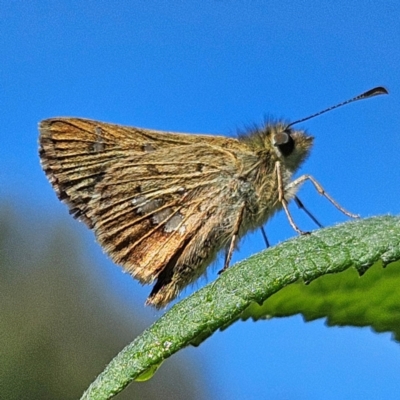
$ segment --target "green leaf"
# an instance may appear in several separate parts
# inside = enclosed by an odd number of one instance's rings
[[[242,321],[251,318],[255,320],[287,316],[302,313],[306,321],[326,317],[328,326],[338,325],[342,326],[346,325],[353,326],[371,326],[376,332],[393,332],[396,340],[400,341],[400,261],[389,264],[384,270],[381,261],[374,264],[361,278],[355,269],[351,268],[339,274],[332,274],[323,276],[313,281],[307,286],[300,282],[287,286],[266,300],[262,305],[252,304],[247,308],[241,316]]]
[[[309,235],[295,238],[251,257],[231,267],[216,280],[174,306],[163,316],[117,355],[86,391],[81,399],[108,399],[118,393],[133,380],[147,378],[161,362],[185,346],[199,344],[218,329],[225,328],[238,319],[272,317],[303,312],[307,320],[326,316],[331,324],[370,325],[380,331],[399,332],[399,317],[400,292],[398,288],[400,269],[400,217],[385,216],[356,221],[317,231]],[[398,261],[386,269],[381,267]],[[374,265],[370,273],[364,273]],[[347,270],[344,275],[336,273]],[[361,279],[358,274],[365,274]],[[305,286],[303,282],[311,283]]]

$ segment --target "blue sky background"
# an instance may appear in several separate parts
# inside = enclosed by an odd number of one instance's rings
[[[314,175],[335,199],[351,211],[364,217],[381,214],[399,214],[400,84],[400,3],[396,1],[375,2],[347,1],[323,2],[249,1],[144,1],[100,1],[0,1],[0,101],[1,119],[0,197],[21,206],[28,206],[50,219],[67,221],[67,208],[58,201],[40,168],[37,152],[37,125],[40,119],[56,116],[78,116],[129,125],[175,131],[233,135],[236,130],[254,122],[261,123],[266,115],[295,120],[379,85],[387,86],[391,95],[353,104],[306,122],[302,126],[317,138],[312,154],[301,171]],[[300,316],[269,321],[237,323],[226,331],[216,333],[200,347],[185,350],[206,380],[217,399],[397,399],[400,386],[400,347],[386,334],[376,334],[367,328],[327,328],[322,320],[305,323]],[[130,304],[134,313],[139,307],[150,323],[161,314],[142,305],[151,287],[143,288],[108,261],[83,225],[73,221],[77,234],[84,236],[87,250],[98,266],[87,274],[97,274],[104,290],[110,291],[121,304]],[[306,183],[298,194],[325,226],[347,220]],[[295,235],[284,215],[278,214],[266,228],[273,244]],[[244,240],[233,260],[241,259],[264,248],[261,234],[256,232]],[[303,229],[313,229],[312,223],[292,205],[296,220]],[[215,279],[217,267],[208,273],[208,280]]]

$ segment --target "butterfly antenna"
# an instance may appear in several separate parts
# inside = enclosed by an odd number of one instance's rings
[[[335,109],[355,101],[366,99],[375,96],[384,94],[388,94],[388,92],[386,88],[382,87],[376,87],[363,93],[357,96],[345,101],[330,107],[305,118],[295,121],[289,124],[287,127],[288,128],[294,125],[308,120],[321,115],[327,112]]]

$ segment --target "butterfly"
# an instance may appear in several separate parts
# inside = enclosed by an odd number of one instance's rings
[[[97,240],[111,259],[143,284],[154,284],[146,303],[160,309],[177,297],[181,290],[204,274],[207,267],[221,251],[225,252],[224,270],[229,266],[232,254],[242,237],[248,232],[263,226],[275,212],[283,208],[291,225],[299,233],[303,233],[294,222],[288,208],[289,201],[296,198],[296,190],[307,179],[340,210],[351,216],[330,197],[313,177],[306,174],[292,181],[292,176],[307,158],[312,148],[313,138],[304,131],[292,129],[293,125],[349,102],[388,92],[380,87],[307,118],[290,124],[283,121],[265,123],[233,138],[220,136],[178,133],[131,127],[79,118],[51,118],[40,122],[39,152],[42,166],[59,199],[67,204],[72,215],[93,230]]]

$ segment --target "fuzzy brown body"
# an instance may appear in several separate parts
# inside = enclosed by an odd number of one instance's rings
[[[157,281],[146,303],[159,307],[164,306],[178,295],[180,290],[198,278],[221,250],[235,247],[238,239],[247,232],[263,225],[274,212],[282,207],[282,195],[287,203],[294,195],[296,187],[289,188],[292,175],[308,155],[313,139],[300,131],[287,130],[284,123],[267,124],[235,139],[217,136],[171,133],[123,126],[76,118],[55,118],[42,121],[40,125],[40,154],[42,165],[59,198],[68,205],[72,214],[93,229],[99,242],[114,261],[142,283]],[[290,155],[284,148],[291,144]]]

